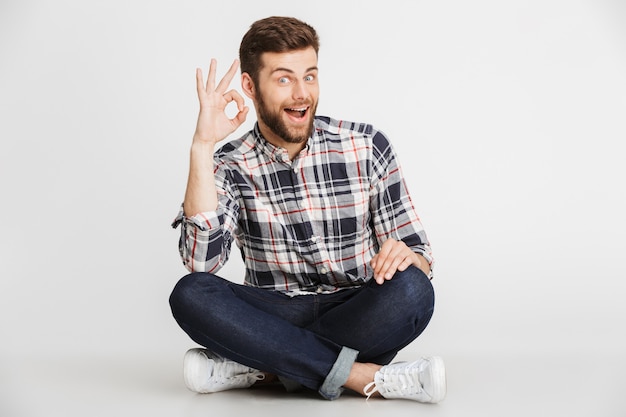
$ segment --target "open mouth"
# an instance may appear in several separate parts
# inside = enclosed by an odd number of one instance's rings
[[[298,119],[302,119],[306,116],[308,109],[308,107],[304,107],[302,108],[285,108],[285,112],[293,118]]]

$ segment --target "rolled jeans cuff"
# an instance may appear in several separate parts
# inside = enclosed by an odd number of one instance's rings
[[[343,386],[348,379],[350,372],[359,352],[358,351],[344,346],[340,352],[337,359],[319,390],[319,392],[325,399],[332,400],[338,399],[343,391]]]

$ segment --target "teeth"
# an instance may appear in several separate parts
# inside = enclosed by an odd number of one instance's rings
[[[296,111],[302,112],[306,111],[307,108],[298,109],[294,108],[290,108],[287,110]]]

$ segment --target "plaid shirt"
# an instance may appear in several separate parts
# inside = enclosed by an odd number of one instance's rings
[[[217,272],[228,259],[233,239],[239,247],[246,267],[245,284],[293,294],[331,292],[344,288],[357,287],[374,277],[370,261],[384,241],[390,238],[403,241],[414,251],[422,255],[432,264],[431,250],[425,233],[413,206],[392,147],[386,136],[369,125],[336,120],[318,116],[315,120],[314,133],[298,156],[291,161],[285,149],[275,147],[262,137],[257,126],[241,138],[227,143],[215,153],[215,172],[219,203],[216,211],[185,218],[182,207],[172,226],[182,225],[179,249],[184,264],[189,271]]]

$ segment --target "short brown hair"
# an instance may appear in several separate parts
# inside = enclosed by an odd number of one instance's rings
[[[301,20],[291,17],[272,16],[254,22],[241,41],[239,52],[241,71],[249,74],[253,81],[258,85],[258,75],[262,65],[261,55],[266,52],[274,52],[278,53],[305,49],[312,46],[317,54],[319,50],[319,38],[314,28]]]

